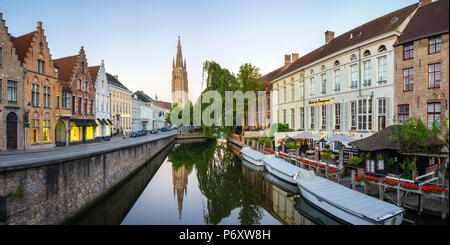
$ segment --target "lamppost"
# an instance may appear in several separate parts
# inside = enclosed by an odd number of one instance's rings
[[[29,118],[29,112],[30,114],[32,104],[30,102],[27,104],[27,108],[24,111],[24,117],[23,121],[24,127],[24,141],[23,139],[24,146],[24,150],[26,150],[26,128],[28,128],[30,127]]]

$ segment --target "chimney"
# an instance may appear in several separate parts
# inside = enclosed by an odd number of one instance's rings
[[[287,54],[285,56],[285,66],[287,66],[291,64],[292,63],[291,60],[291,55]]]
[[[118,75],[113,75],[113,76],[117,81],[118,79]]]
[[[334,37],[335,33],[331,31],[326,31],[325,34],[325,40],[326,42],[324,43],[328,44],[332,39],[333,41]]]
[[[292,56],[292,63],[293,63],[299,59],[299,54],[297,53],[293,53]]]

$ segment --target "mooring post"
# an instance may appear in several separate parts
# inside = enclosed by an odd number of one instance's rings
[[[354,189],[355,189],[355,171],[353,168],[351,171],[351,188]]]
[[[367,194],[368,192],[368,182],[365,182],[364,185],[364,194]]]
[[[402,204],[401,201],[401,191],[399,187],[397,187],[397,203],[399,204],[397,204],[400,208]]]
[[[383,193],[383,189],[381,184],[379,184],[379,199],[383,201],[384,199]]]
[[[444,220],[447,218],[447,214],[448,208],[447,210],[446,200],[444,196],[442,198],[442,220]]]
[[[419,194],[419,215],[421,215],[423,211],[423,203],[424,199],[423,201],[424,198],[422,194]]]

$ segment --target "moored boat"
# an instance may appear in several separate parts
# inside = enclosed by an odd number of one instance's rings
[[[265,165],[266,170],[273,175],[282,180],[295,185],[296,183],[293,177],[297,173],[301,171],[306,171],[288,162],[273,155],[269,156],[267,156],[263,161]]]
[[[244,159],[242,159],[242,165],[251,170],[256,172],[260,172],[264,171],[265,166],[263,165],[256,165],[251,163]]]
[[[307,172],[300,172],[294,176],[303,198],[325,212],[346,223],[357,225],[401,225],[405,209],[359,192],[321,177],[315,176],[314,172],[309,171]]]
[[[266,180],[270,183],[276,186],[289,193],[290,194],[299,194],[300,192],[298,187],[296,184],[288,183],[284,181],[277,178],[271,174],[267,172],[265,172],[263,177]]]
[[[266,155],[260,152],[254,150],[248,147],[245,147],[241,149],[241,152],[243,156],[243,159],[252,164],[259,166],[264,166],[264,164],[262,160],[266,157]]]

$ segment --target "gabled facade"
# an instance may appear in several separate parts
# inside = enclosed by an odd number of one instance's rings
[[[304,130],[319,135],[323,138],[342,133],[349,135],[355,138],[364,138],[393,124],[394,69],[394,44],[416,11],[419,4],[414,4],[383,16],[347,32],[335,38],[333,32],[329,31],[325,32],[325,44],[319,48],[297,59],[292,60],[287,55],[285,67],[272,80],[274,95],[272,103],[272,110],[275,114],[276,121],[289,124],[290,128]]]
[[[57,100],[56,89],[58,82],[57,74],[52,59],[44,31],[42,27],[42,22],[38,22],[36,30],[30,33],[17,37],[13,38],[15,46],[22,64],[26,71],[24,95],[24,102],[29,112],[30,127],[26,129],[26,149],[39,149],[52,148],[56,146],[56,134],[55,130],[57,122],[56,117]],[[65,130],[62,134],[65,140],[66,133]]]
[[[19,59],[16,48],[14,46],[11,35],[8,32],[2,13],[0,13],[0,151],[19,150],[24,150],[24,122],[28,121],[28,119],[24,120],[24,100],[23,96],[24,92],[24,69]]]
[[[434,2],[424,0],[422,5],[406,28],[395,45],[395,103],[394,110],[395,120],[396,124],[402,124],[410,117],[418,117],[431,129],[434,121],[443,129],[448,126],[449,110],[449,9],[449,0],[439,0]]]
[[[151,97],[147,95],[142,91],[137,91],[132,95],[134,96],[143,103],[141,103],[140,114],[140,118],[142,125],[143,129],[149,131],[154,129],[155,123],[154,124],[155,118],[155,114],[154,112],[157,105],[156,101],[151,98]]]
[[[60,79],[68,84],[72,92],[71,106],[72,110],[72,116],[70,122],[70,144],[90,143],[95,141],[95,135],[97,124],[95,118],[95,85],[91,78],[88,66],[86,55],[83,46],[77,55],[54,60],[55,66],[58,70],[58,75]]]
[[[92,79],[95,80],[95,114],[96,122],[98,126],[96,129],[96,141],[105,140],[110,140],[111,136],[111,117],[110,94],[109,87],[105,67],[103,59],[100,66],[89,67],[90,74]]]

